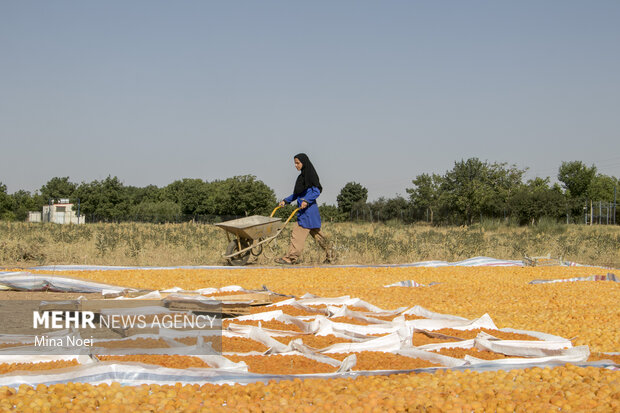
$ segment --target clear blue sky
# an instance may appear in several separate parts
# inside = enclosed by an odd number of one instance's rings
[[[0,179],[12,193],[20,189],[35,191],[54,176],[68,176],[77,184],[116,175],[127,186],[166,185],[180,178],[220,179],[252,173],[275,190],[279,199],[290,194],[296,176],[292,156],[306,151],[319,173],[325,191],[319,201],[333,204],[342,186],[353,180],[369,189],[369,199],[407,195],[405,190],[419,173],[445,173],[459,160],[472,157],[530,168],[526,178],[555,176],[562,161],[578,160],[597,165],[601,173],[620,177],[620,1],[295,1],[6,1],[0,1]]]

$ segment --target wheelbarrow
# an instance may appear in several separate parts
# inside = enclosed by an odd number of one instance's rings
[[[279,206],[274,209],[269,217],[257,215],[246,217],[214,224],[225,231],[229,242],[223,256],[230,265],[241,266],[247,263],[251,255],[258,257],[263,251],[263,246],[278,237],[286,225],[300,208],[295,209],[290,215],[286,221],[282,221],[280,218],[274,217],[275,212],[281,207]]]

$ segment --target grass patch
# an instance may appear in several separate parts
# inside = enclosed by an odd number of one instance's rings
[[[526,227],[517,227],[491,221],[468,227],[432,227],[423,224],[409,225],[390,223],[325,223],[323,230],[333,242],[340,264],[379,264],[402,263],[430,260],[456,261],[478,256],[520,260],[525,256],[543,256],[549,254],[553,257],[578,263],[620,268],[620,227],[571,225],[541,220],[538,224]],[[32,223],[0,222],[0,264],[6,267],[46,264],[132,265],[137,266],[221,265],[228,240],[224,231],[212,225],[188,223],[178,224],[110,224],[64,225]],[[287,249],[292,225],[290,224],[254,262],[260,265],[271,265],[274,257],[283,255]],[[323,262],[324,253],[309,236],[303,256],[303,263],[310,265]]]

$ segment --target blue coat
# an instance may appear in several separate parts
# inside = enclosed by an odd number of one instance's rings
[[[321,228],[321,218],[316,200],[321,193],[317,187],[311,187],[299,194],[293,194],[283,200],[287,203],[292,203],[295,199],[299,208],[304,200],[309,204],[305,209],[300,209],[297,214],[297,221],[300,226],[309,229]]]

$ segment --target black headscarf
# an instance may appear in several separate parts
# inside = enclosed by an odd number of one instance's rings
[[[319,177],[314,167],[305,153],[301,153],[294,156],[296,158],[302,163],[302,167],[300,175],[297,177],[294,188],[294,194],[300,194],[305,190],[313,186],[318,188],[321,193],[322,191],[322,187],[319,180]]]

